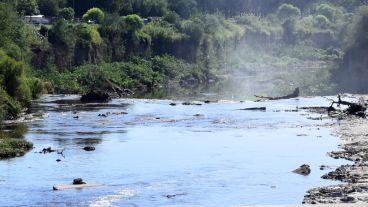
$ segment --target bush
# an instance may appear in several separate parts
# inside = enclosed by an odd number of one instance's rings
[[[95,7],[90,9],[82,16],[82,20],[85,22],[92,21],[95,23],[102,23],[102,22],[104,19],[105,15],[103,11],[100,9]]]

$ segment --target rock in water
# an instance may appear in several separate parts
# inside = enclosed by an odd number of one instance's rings
[[[95,149],[95,147],[91,146],[87,146],[83,148],[85,151],[94,151]]]
[[[306,164],[303,165],[299,167],[300,168],[294,170],[293,172],[304,176],[308,176],[311,172],[310,166]]]
[[[83,102],[106,102],[110,100],[112,100],[111,99],[110,95],[106,92],[104,92],[100,90],[92,90],[88,93],[83,95],[82,96],[80,100]]]
[[[73,180],[73,185],[80,185],[87,184],[82,180],[84,179],[78,178],[77,178]]]

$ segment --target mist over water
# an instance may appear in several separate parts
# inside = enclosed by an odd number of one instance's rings
[[[291,94],[296,88],[300,88],[300,96],[322,96],[335,95],[337,91],[334,84],[332,82],[326,68],[283,68],[281,72],[279,68],[277,69],[258,70],[257,72],[237,71],[227,75],[221,76],[219,81],[216,83],[212,83],[207,85],[190,88],[163,89],[141,94],[136,94],[134,98],[166,98],[184,100],[209,100],[213,101],[220,100],[244,101],[245,100],[257,100],[256,95],[276,97]]]

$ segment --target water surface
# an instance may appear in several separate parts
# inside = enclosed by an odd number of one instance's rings
[[[331,120],[312,120],[321,115],[314,115],[304,111],[294,111],[297,107],[329,105],[325,98],[305,98],[265,102],[238,102],[220,101],[216,103],[185,106],[180,101],[131,99],[118,99],[106,104],[94,104],[82,105],[77,101],[79,96],[46,96],[34,103],[33,112],[37,114],[43,114],[43,118],[27,123],[29,129],[24,137],[35,144],[35,149],[23,157],[0,162],[0,206],[230,206],[238,204],[288,204],[301,203],[305,192],[311,188],[336,183],[319,178],[327,171],[319,171],[319,165],[337,166],[342,163],[327,156],[326,152],[336,149],[340,139],[331,135],[332,129],[326,126]],[[55,184],[68,183],[79,177],[91,182],[103,184],[103,187],[79,190],[53,191],[51,187]],[[312,174],[306,177],[294,174],[290,171],[303,164],[309,164],[312,168]],[[64,156],[56,153],[48,154],[37,153],[47,147],[64,150]],[[266,106],[267,111],[243,111],[238,109]],[[86,146],[95,146],[97,151],[87,152],[82,149]],[[177,106],[170,106],[174,101]],[[108,117],[100,116],[107,113]]]

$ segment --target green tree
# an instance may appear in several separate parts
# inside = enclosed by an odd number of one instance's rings
[[[59,9],[65,7],[66,3],[66,0],[37,0],[38,6],[41,14],[45,15],[46,16],[50,16],[54,17],[58,15],[58,11],[61,10]]]
[[[301,13],[300,9],[290,4],[283,4],[279,7],[278,12],[278,17],[282,20],[290,19],[291,18],[300,18],[301,14]]]
[[[368,64],[367,60],[364,55],[368,53],[368,6],[362,6],[355,12],[351,26],[347,28],[349,32],[346,39],[345,48],[345,53],[341,64],[339,70],[335,73],[335,77],[339,84],[340,89],[345,92],[362,93],[367,93],[367,89],[366,84],[368,77]]]
[[[326,17],[330,20],[328,21],[334,21],[335,19],[335,18],[337,11],[336,7],[333,6],[328,4],[321,4],[317,6],[317,13]]]
[[[182,31],[189,36],[192,40],[193,41],[198,43],[201,42],[204,35],[204,30],[205,26],[203,22],[198,18],[194,18],[194,19],[187,20],[182,23]]]
[[[323,15],[318,15],[314,17],[314,25],[319,28],[321,29],[325,29],[329,27],[330,26],[330,22],[328,18]]]
[[[293,19],[288,19],[282,24],[283,32],[283,38],[284,42],[291,44],[295,44],[296,38],[295,34],[296,32],[296,21]]]
[[[345,48],[350,49],[348,48],[361,47],[365,47],[368,43],[368,6],[361,6],[356,12],[353,17],[353,21],[350,27],[349,28],[349,32],[347,35],[345,42]]]
[[[64,20],[59,20],[49,31],[48,41],[52,44],[53,50],[54,62],[60,71],[62,71],[72,67],[73,65],[73,58],[74,54],[75,44],[77,40],[77,35],[73,26]]]
[[[125,49],[123,35],[125,31],[125,27],[122,18],[117,14],[108,14],[105,18],[99,29],[101,35],[105,40],[106,38],[107,49],[107,53],[105,57],[106,60],[111,61],[122,61],[124,58]]]
[[[72,21],[74,18],[75,13],[73,9],[74,8],[67,7],[69,8],[64,8],[59,11],[59,17],[69,21]]]
[[[95,22],[96,23],[101,23],[103,20],[105,16],[104,12],[100,9],[95,7],[90,9],[82,16],[82,19],[83,21],[88,22],[90,20]]]
[[[74,60],[74,65],[78,65],[77,66],[90,63],[97,64],[101,62],[102,58],[102,44],[103,42],[97,29],[95,25],[91,25],[83,23],[78,25],[74,28],[77,38],[75,43]]]
[[[28,103],[31,99],[32,95],[30,89],[26,83],[26,81],[24,75],[24,64],[13,59],[7,56],[1,58],[0,65],[0,80],[2,80],[1,84],[9,95],[14,98],[18,101],[22,103]]]
[[[144,22],[142,18],[140,16],[133,14],[134,15],[123,16],[122,19],[125,24],[126,27],[128,31],[133,32],[134,32],[143,28],[144,24]]]
[[[165,15],[168,10],[168,5],[167,0],[144,0],[143,5],[143,12],[144,16],[155,17],[161,17]]]
[[[3,48],[8,55],[17,60],[21,60],[25,57],[29,50],[29,43],[27,40],[27,34],[25,29],[26,25],[17,14],[14,7],[10,4],[0,2],[0,48]]]
[[[18,14],[19,13],[25,15],[32,15],[37,14],[39,13],[37,1],[35,0],[18,0],[16,6]]]
[[[122,22],[124,26],[125,30],[123,33],[123,37],[126,41],[124,45],[126,49],[124,55],[125,59],[129,59],[135,56],[147,56],[147,51],[149,48],[151,41],[151,40],[150,36],[145,33],[141,31],[144,25],[144,21],[143,20],[140,16],[133,14],[134,15],[130,15],[122,17]]]
[[[195,0],[169,0],[169,7],[183,18],[187,19],[188,18],[194,13],[196,9],[197,3]]]

